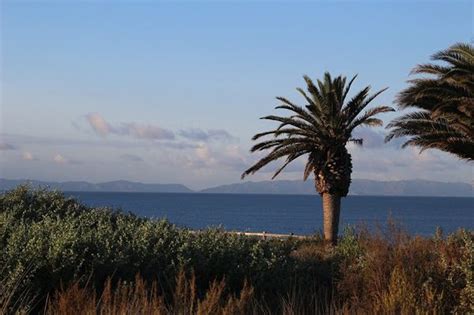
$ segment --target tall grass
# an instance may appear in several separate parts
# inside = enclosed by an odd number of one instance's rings
[[[226,293],[225,281],[213,281],[206,293],[203,297],[199,298],[197,294],[197,289],[194,276],[187,278],[184,272],[179,272],[176,281],[176,286],[171,299],[167,301],[159,292],[159,285],[155,282],[149,284],[138,275],[132,283],[119,281],[114,287],[111,280],[107,280],[99,296],[92,287],[82,287],[79,283],[75,283],[67,288],[58,291],[46,302],[45,314],[157,314],[249,314],[252,307],[253,289],[245,283],[239,296]]]
[[[89,208],[56,192],[21,187],[0,196],[0,313],[31,312],[53,314],[412,314],[474,314],[474,233],[461,230],[445,237],[440,231],[432,237],[411,236],[392,222],[382,230],[370,233],[363,229],[346,229],[336,248],[328,248],[317,236],[303,240],[263,240],[212,230],[196,233],[178,228],[167,222],[139,218],[133,215],[106,209]]]

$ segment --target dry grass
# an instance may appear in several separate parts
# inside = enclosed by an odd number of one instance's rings
[[[388,234],[379,232],[375,234],[359,233],[355,242],[358,248],[358,253],[344,257],[340,264],[335,290],[337,298],[350,313],[381,314],[474,314],[473,276],[474,266],[474,249],[473,244],[474,236],[473,232],[461,231],[444,239],[439,232],[435,237],[429,238],[417,236],[411,236],[393,225],[389,230]]]
[[[31,295],[28,289],[24,290],[19,290],[20,283],[27,277],[29,270],[28,266],[23,272],[21,272],[18,278],[20,280],[13,282],[9,281],[7,277],[4,276],[5,270],[0,270],[0,315],[7,314],[27,314],[34,304],[34,296]],[[19,292],[19,294],[15,293]]]
[[[138,276],[133,283],[119,282],[113,287],[111,279],[107,280],[104,288],[99,295],[90,286],[82,287],[77,283],[58,291],[47,301],[45,313],[53,315],[98,314],[104,315],[121,314],[148,314],[152,315],[173,314],[191,314],[202,315],[206,314],[241,315],[250,313],[253,299],[253,288],[245,282],[238,296],[226,293],[225,280],[212,282],[205,295],[199,299],[197,292],[197,288],[194,275],[187,277],[184,272],[180,272],[177,278],[175,289],[170,301],[166,301],[165,297],[159,293],[157,282],[148,283]]]
[[[215,280],[210,283],[197,283],[194,273],[178,272],[174,284],[161,287],[161,283],[137,276],[134,281],[115,281],[108,279],[100,290],[80,281],[58,289],[47,297],[43,314],[104,314],[170,314],[175,315],[234,314],[280,314],[284,315],[331,314],[474,314],[474,236],[472,232],[462,231],[447,237],[438,234],[433,238],[413,237],[396,228],[388,232],[371,234],[365,232],[347,233],[336,248],[330,249],[321,242],[311,240],[301,243],[291,256],[305,272],[306,277],[296,277],[289,287],[286,294],[267,292],[260,294],[245,280],[237,292],[226,284],[225,279]],[[21,299],[29,294],[20,294],[20,300],[12,301],[14,286],[10,288],[1,281],[0,314],[28,313],[29,302]]]
[[[254,289],[246,281],[237,295],[229,291],[224,280],[212,282],[204,294],[199,294],[195,276],[178,273],[173,293],[168,299],[161,295],[157,283],[148,284],[138,276],[133,283],[119,282],[114,288],[109,279],[99,296],[91,287],[82,288],[77,284],[56,292],[47,302],[46,314],[236,314],[276,314],[289,315],[324,314],[472,314],[474,310],[473,288],[474,238],[472,232],[463,232],[444,238],[437,236],[432,238],[412,237],[400,230],[390,231],[390,237],[383,233],[376,234],[360,233],[346,236],[334,250],[330,250],[320,243],[305,242],[292,254],[293,258],[308,266],[320,266],[319,272],[331,272],[331,287],[316,283],[295,281],[286,294],[269,299],[264,296],[254,294]],[[307,269],[309,280],[317,278],[312,269]]]

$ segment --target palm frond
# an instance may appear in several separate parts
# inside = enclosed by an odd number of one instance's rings
[[[254,173],[271,162],[288,155],[302,154],[310,152],[312,148],[312,146],[308,144],[300,143],[295,144],[290,144],[283,147],[277,150],[274,150],[245,171],[241,177],[242,179],[246,176]]]
[[[288,165],[293,161],[300,157],[301,156],[308,153],[310,151],[306,151],[305,150],[289,155],[288,155],[287,159],[283,165],[276,171],[272,177],[272,180],[276,178],[284,169]]]
[[[385,140],[389,141],[394,138],[409,137],[402,147],[417,145],[422,150],[434,148],[454,154],[463,159],[474,161],[473,145],[474,141],[474,126],[473,122],[474,108],[474,46],[460,43],[450,47],[433,55],[432,60],[443,61],[447,65],[427,64],[419,65],[411,73],[416,74],[422,74],[432,76],[408,80],[410,86],[397,95],[397,103],[400,108],[414,108],[420,110],[397,118],[388,124],[387,128],[392,128]]]
[[[380,106],[368,110],[361,116],[352,121],[348,127],[348,131],[351,132],[357,127],[361,125],[372,126],[381,126],[383,125],[383,121],[377,118],[372,117],[378,114],[395,111],[396,110],[391,107],[387,106]]]
[[[333,168],[343,158],[348,164],[340,164],[342,168],[350,164],[350,160],[346,156],[345,145],[350,141],[362,146],[363,139],[355,139],[351,137],[352,130],[359,125],[364,124],[371,126],[382,124],[381,120],[372,116],[392,110],[388,107],[379,107],[366,111],[362,117],[357,118],[358,114],[386,89],[369,96],[370,87],[366,87],[351,98],[349,102],[345,103],[350,89],[357,76],[355,76],[349,81],[344,77],[340,76],[333,78],[329,73],[325,73],[322,79],[314,81],[307,76],[303,76],[306,83],[306,91],[300,88],[296,88],[306,102],[306,106],[299,106],[284,97],[276,97],[282,103],[275,108],[287,110],[292,113],[288,116],[267,115],[261,118],[279,123],[276,129],[258,133],[253,136],[252,140],[258,140],[268,136],[273,136],[273,139],[262,140],[251,148],[251,152],[270,150],[270,152],[243,173],[242,178],[259,170],[270,162],[286,157],[285,161],[272,177],[278,176],[291,162],[305,154],[309,154],[304,173],[305,179],[313,172],[326,168]],[[327,171],[327,173],[335,172],[334,178],[338,178],[339,170]],[[345,194],[347,188],[340,190]],[[350,121],[357,125],[349,125]],[[336,158],[336,153],[342,156]]]

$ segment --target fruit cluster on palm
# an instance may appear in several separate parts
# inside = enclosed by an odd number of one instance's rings
[[[409,137],[403,145],[405,147],[411,145],[418,146],[422,150],[434,148],[454,154],[463,159],[474,161],[474,129],[473,125],[474,105],[474,47],[469,44],[457,44],[432,56],[432,60],[444,61],[447,65],[426,64],[417,66],[412,72],[416,74],[426,74],[431,76],[410,80],[410,86],[399,94],[397,101],[399,107],[403,109],[407,108],[416,109],[416,111],[408,113],[392,121],[387,127],[392,129],[385,140],[400,137]]]
[[[315,84],[308,76],[304,77],[307,87],[307,93],[302,89],[297,89],[305,101],[305,106],[299,106],[282,97],[276,97],[282,104],[275,108],[291,111],[291,116],[280,116],[272,115],[261,118],[280,123],[276,129],[257,134],[252,139],[256,140],[269,136],[273,136],[253,146],[251,151],[266,151],[266,155],[242,174],[242,178],[259,170],[271,162],[286,157],[285,163],[274,173],[273,179],[290,163],[303,156],[308,156],[303,176],[305,180],[313,173],[316,191],[322,196],[323,204],[324,235],[326,240],[334,244],[337,238],[340,209],[340,199],[348,194],[351,178],[352,166],[351,157],[346,148],[347,142],[354,142],[361,145],[363,140],[352,138],[353,130],[360,126],[382,126],[382,121],[374,116],[381,113],[393,111],[391,107],[383,106],[366,109],[373,99],[385,90],[369,95],[370,86],[365,88],[346,101],[352,84],[356,77],[347,82],[346,78],[341,76],[332,79],[329,73],[325,73],[323,80],[318,80]]]

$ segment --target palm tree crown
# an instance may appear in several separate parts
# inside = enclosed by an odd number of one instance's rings
[[[409,80],[410,86],[399,94],[397,101],[400,108],[413,108],[419,110],[404,115],[392,121],[386,128],[392,128],[386,139],[387,142],[393,138],[409,136],[403,147],[411,145],[420,147],[422,151],[430,148],[434,148],[454,154],[463,159],[474,160],[474,130],[473,125],[474,103],[474,46],[467,44],[455,44],[446,50],[436,53],[432,58],[433,60],[444,61],[447,65],[426,64],[417,66],[411,73],[416,74],[425,74],[431,76]]]
[[[304,173],[305,181],[311,173],[315,174],[317,182],[317,189],[319,193],[337,193],[343,196],[347,195],[350,182],[351,164],[350,156],[344,146],[349,142],[362,143],[362,139],[352,139],[352,133],[355,128],[362,125],[371,126],[382,126],[382,121],[374,116],[378,114],[394,110],[390,107],[382,106],[369,109],[362,113],[372,100],[386,89],[369,96],[370,87],[366,87],[345,103],[347,96],[356,76],[347,82],[345,77],[339,76],[333,79],[329,73],[325,73],[323,80],[317,80],[316,85],[308,76],[304,76],[307,86],[307,92],[300,88],[296,89],[304,98],[307,103],[303,108],[282,97],[276,98],[283,103],[275,108],[292,111],[292,116],[286,117],[271,115],[260,118],[280,122],[277,129],[257,134],[252,139],[256,140],[271,134],[275,137],[259,143],[250,148],[252,152],[272,149],[267,155],[243,173],[242,178],[249,174],[253,174],[267,164],[282,157],[286,157],[286,161],[275,173],[272,179],[276,177],[287,165],[299,157],[308,154],[308,158]]]

